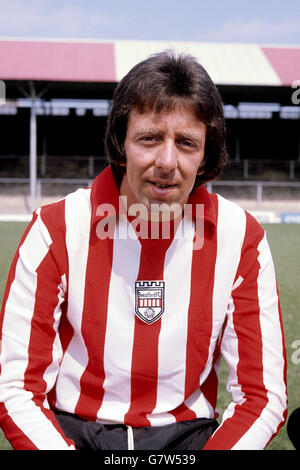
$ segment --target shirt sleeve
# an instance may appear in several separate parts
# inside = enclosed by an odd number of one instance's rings
[[[280,305],[273,261],[265,232],[248,213],[246,232],[241,257],[228,308],[226,325],[224,329],[221,345],[221,352],[229,368],[229,373],[227,389],[232,394],[232,401],[224,412],[221,424],[207,443],[205,449],[216,449],[259,450],[264,449],[269,442],[277,433],[286,420],[287,406],[286,383],[286,358]]]
[[[3,300],[0,321],[1,330],[0,381],[0,424],[8,440],[14,449],[29,450],[39,449],[44,450],[52,450],[75,449],[75,444],[64,435],[47,401],[47,394],[54,386],[62,354],[62,350],[58,333],[58,329],[61,313],[61,306],[65,299],[66,285],[66,277],[60,270],[54,255],[55,245],[38,209],[34,214],[33,218],[22,238],[11,267]]]

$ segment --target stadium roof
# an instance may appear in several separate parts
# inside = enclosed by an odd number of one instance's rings
[[[300,78],[300,47],[282,46],[266,46],[254,44],[225,43],[183,42],[151,41],[107,40],[24,39],[14,38],[2,38],[0,42],[0,79],[5,80],[28,80],[78,82],[118,82],[134,64],[153,53],[169,48],[193,54],[207,70],[216,84],[224,85],[269,86],[291,86],[294,81]]]
[[[255,44],[201,42],[149,41],[84,39],[34,38],[0,38],[0,79],[5,82],[6,100],[14,100],[26,97],[30,98],[34,95],[45,100],[58,99],[88,99],[111,100],[117,83],[139,61],[158,51],[172,48],[176,51],[189,53],[195,56],[205,67],[220,90],[223,102],[235,106],[242,102],[262,102],[279,103],[283,106],[291,106],[292,84],[300,78],[300,46],[267,46]]]

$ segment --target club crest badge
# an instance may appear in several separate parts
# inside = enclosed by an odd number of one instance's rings
[[[164,311],[165,285],[165,281],[137,281],[135,284],[135,312],[138,317],[144,322],[150,325],[155,322],[160,318]]]

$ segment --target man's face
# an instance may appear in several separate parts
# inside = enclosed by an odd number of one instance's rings
[[[148,112],[141,114],[134,110],[130,113],[125,141],[126,167],[126,172],[121,185],[121,196],[127,196],[128,207],[132,204],[137,203],[144,204],[149,212],[152,204],[179,204],[182,208],[187,201],[192,190],[198,170],[203,160],[206,132],[206,125],[196,117],[191,110],[182,107],[170,112],[162,112],[158,114]]]

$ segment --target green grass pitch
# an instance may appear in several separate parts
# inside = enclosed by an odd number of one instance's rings
[[[284,326],[287,356],[287,372],[289,403],[289,414],[300,405],[300,296],[299,292],[300,280],[300,225],[284,224],[275,224],[273,225],[265,225],[275,264],[280,295]],[[0,298],[2,301],[8,271],[19,240],[26,226],[24,223],[0,222]],[[285,425],[267,447],[268,450],[292,450],[294,446],[289,442]],[[222,412],[230,398],[225,389],[227,371],[224,362],[220,368],[220,387],[218,409]],[[0,450],[12,449],[0,430]]]

